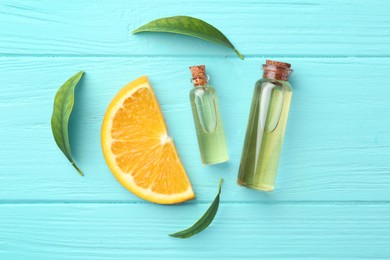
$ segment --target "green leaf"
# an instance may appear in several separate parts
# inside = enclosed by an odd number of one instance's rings
[[[171,234],[168,236],[170,236],[178,238],[188,238],[202,231],[208,227],[213,220],[218,210],[220,198],[221,188],[223,180],[224,179],[220,179],[219,187],[217,196],[216,197],[212,203],[209,208],[205,213],[194,225],[189,228],[176,233]]]
[[[213,26],[207,23],[202,20],[192,17],[188,16],[174,16],[172,17],[162,18],[154,20],[140,27],[132,32],[134,34],[141,32],[163,32],[179,34],[195,37],[218,44],[228,47],[234,50],[238,56],[242,59],[244,59],[243,55],[236,49],[223,33]]]
[[[59,89],[55,95],[53,111],[51,121],[51,126],[54,138],[58,146],[64,154],[81,176],[84,176],[83,172],[79,169],[73,160],[69,140],[68,129],[68,125],[69,119],[73,109],[74,101],[74,93],[76,85],[77,85],[84,73],[85,72],[80,71],[67,80]]]

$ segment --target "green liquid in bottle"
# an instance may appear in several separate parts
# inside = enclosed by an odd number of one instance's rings
[[[265,78],[260,80],[256,83],[249,119],[241,160],[238,177],[238,183],[251,188],[266,191],[273,191],[281,152],[288,115],[292,94],[292,88],[288,81]]]
[[[219,163],[227,161],[229,159],[221,116],[218,107],[218,101],[215,90],[213,87],[207,84],[203,86],[198,86],[191,90],[190,94],[190,98],[194,120],[197,134],[198,142],[202,160],[202,163],[206,165]]]

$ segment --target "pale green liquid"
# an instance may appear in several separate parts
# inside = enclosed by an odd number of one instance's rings
[[[218,105],[218,101],[215,90],[212,86],[207,85],[205,86],[196,87],[190,91],[190,98],[192,109],[197,135],[199,147],[203,164],[214,164],[224,162],[229,159],[225,137],[222,121]]]
[[[243,150],[241,160],[238,177],[238,183],[251,188],[266,191],[273,191],[285,132],[292,93],[291,85],[288,82],[269,79],[262,79],[257,82],[255,87]]]

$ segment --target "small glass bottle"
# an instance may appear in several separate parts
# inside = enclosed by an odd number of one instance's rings
[[[190,92],[190,100],[195,124],[199,147],[203,164],[206,165],[221,163],[226,161],[229,159],[225,137],[221,116],[219,111],[218,102],[215,89],[207,83],[209,79],[206,73],[204,64],[199,66],[193,66],[189,68],[192,74],[192,83],[194,84],[194,88]]]
[[[292,94],[293,89],[288,81],[292,72],[290,64],[282,62],[267,60],[263,67],[263,79],[256,82],[251,108],[245,139],[238,176],[238,184],[251,188],[264,191],[273,191],[280,157]]]

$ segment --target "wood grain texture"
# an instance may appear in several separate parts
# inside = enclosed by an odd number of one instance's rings
[[[254,1],[250,0],[240,1],[232,1],[227,4],[223,1],[182,1],[179,5],[177,0],[160,1],[156,0],[133,1],[123,0],[80,1],[76,0],[62,1],[27,1],[3,0],[0,4],[0,22],[3,26],[0,32],[0,54],[7,55],[127,55],[133,56],[146,55],[200,55],[235,56],[229,49],[186,37],[164,34],[131,36],[131,31],[152,20],[162,17],[178,15],[196,16],[212,24],[222,31],[244,55],[281,55],[304,56],[312,55],[343,56],[390,56],[390,38],[388,34],[390,30],[390,2],[385,0],[369,1],[360,0],[352,1],[344,1],[332,0],[328,1],[300,0]]]
[[[385,0],[323,1],[314,0],[208,1],[149,0],[41,1],[1,0],[0,5],[0,260],[37,259],[332,259],[390,259],[390,164],[389,69],[390,63],[390,2]],[[144,74],[149,76],[162,107],[169,129],[193,184],[198,199],[179,206],[159,206],[142,201],[120,186],[108,170],[100,149],[100,127],[104,112],[111,98],[126,83]],[[296,73],[292,78],[294,93],[275,193],[262,193],[242,188],[235,184],[254,82],[261,77],[260,65],[268,57],[292,63]],[[188,97],[190,87],[188,65],[205,64],[218,93],[231,159],[228,164],[206,167],[201,166]],[[184,36],[162,34],[129,35],[133,29],[154,19],[173,15],[190,15],[203,19],[220,29],[248,59],[241,61],[228,49]],[[77,175],[56,146],[51,134],[50,119],[55,91],[68,77],[82,69],[87,72],[76,92],[76,104],[72,118],[70,135],[75,159],[86,175],[83,179]],[[186,228],[202,215],[215,195],[217,183],[222,176],[224,180],[219,211],[210,228],[188,240],[171,239],[167,234]]]
[[[0,84],[6,91],[0,93],[0,115],[2,119],[1,156],[8,159],[0,164],[1,200],[110,201],[141,201],[120,186],[107,169],[100,149],[100,128],[104,112],[110,100],[118,90],[128,82],[143,74],[149,75],[161,105],[169,129],[192,181],[199,201],[210,201],[214,196],[219,177],[225,178],[224,190],[228,201],[291,201],[388,200],[390,180],[388,159],[390,155],[390,118],[387,114],[390,88],[384,87],[381,82],[389,82],[390,77],[386,70],[390,64],[390,59],[348,59],[290,58],[284,59],[292,63],[297,73],[292,78],[294,94],[276,190],[273,194],[263,194],[236,186],[237,173],[254,83],[261,75],[259,58],[242,61],[237,59],[169,58],[0,58]],[[201,164],[190,108],[188,93],[191,88],[189,65],[206,63],[212,82],[218,91],[231,160],[227,164],[205,167]],[[70,133],[75,160],[86,174],[85,178],[78,177],[56,146],[50,132],[50,116],[54,93],[68,75],[82,69],[87,72],[76,92],[76,100]]]
[[[2,205],[0,219],[0,254],[3,259],[91,259],[95,260],[104,259],[330,259],[389,259],[390,222],[389,217],[390,209],[388,204],[370,205],[327,204],[323,205],[279,205],[252,203],[254,204],[231,204],[221,207],[214,221],[206,231],[186,240],[168,237],[168,234],[189,225],[206,210],[207,205],[161,206],[145,204],[141,205],[123,204],[72,204]]]

